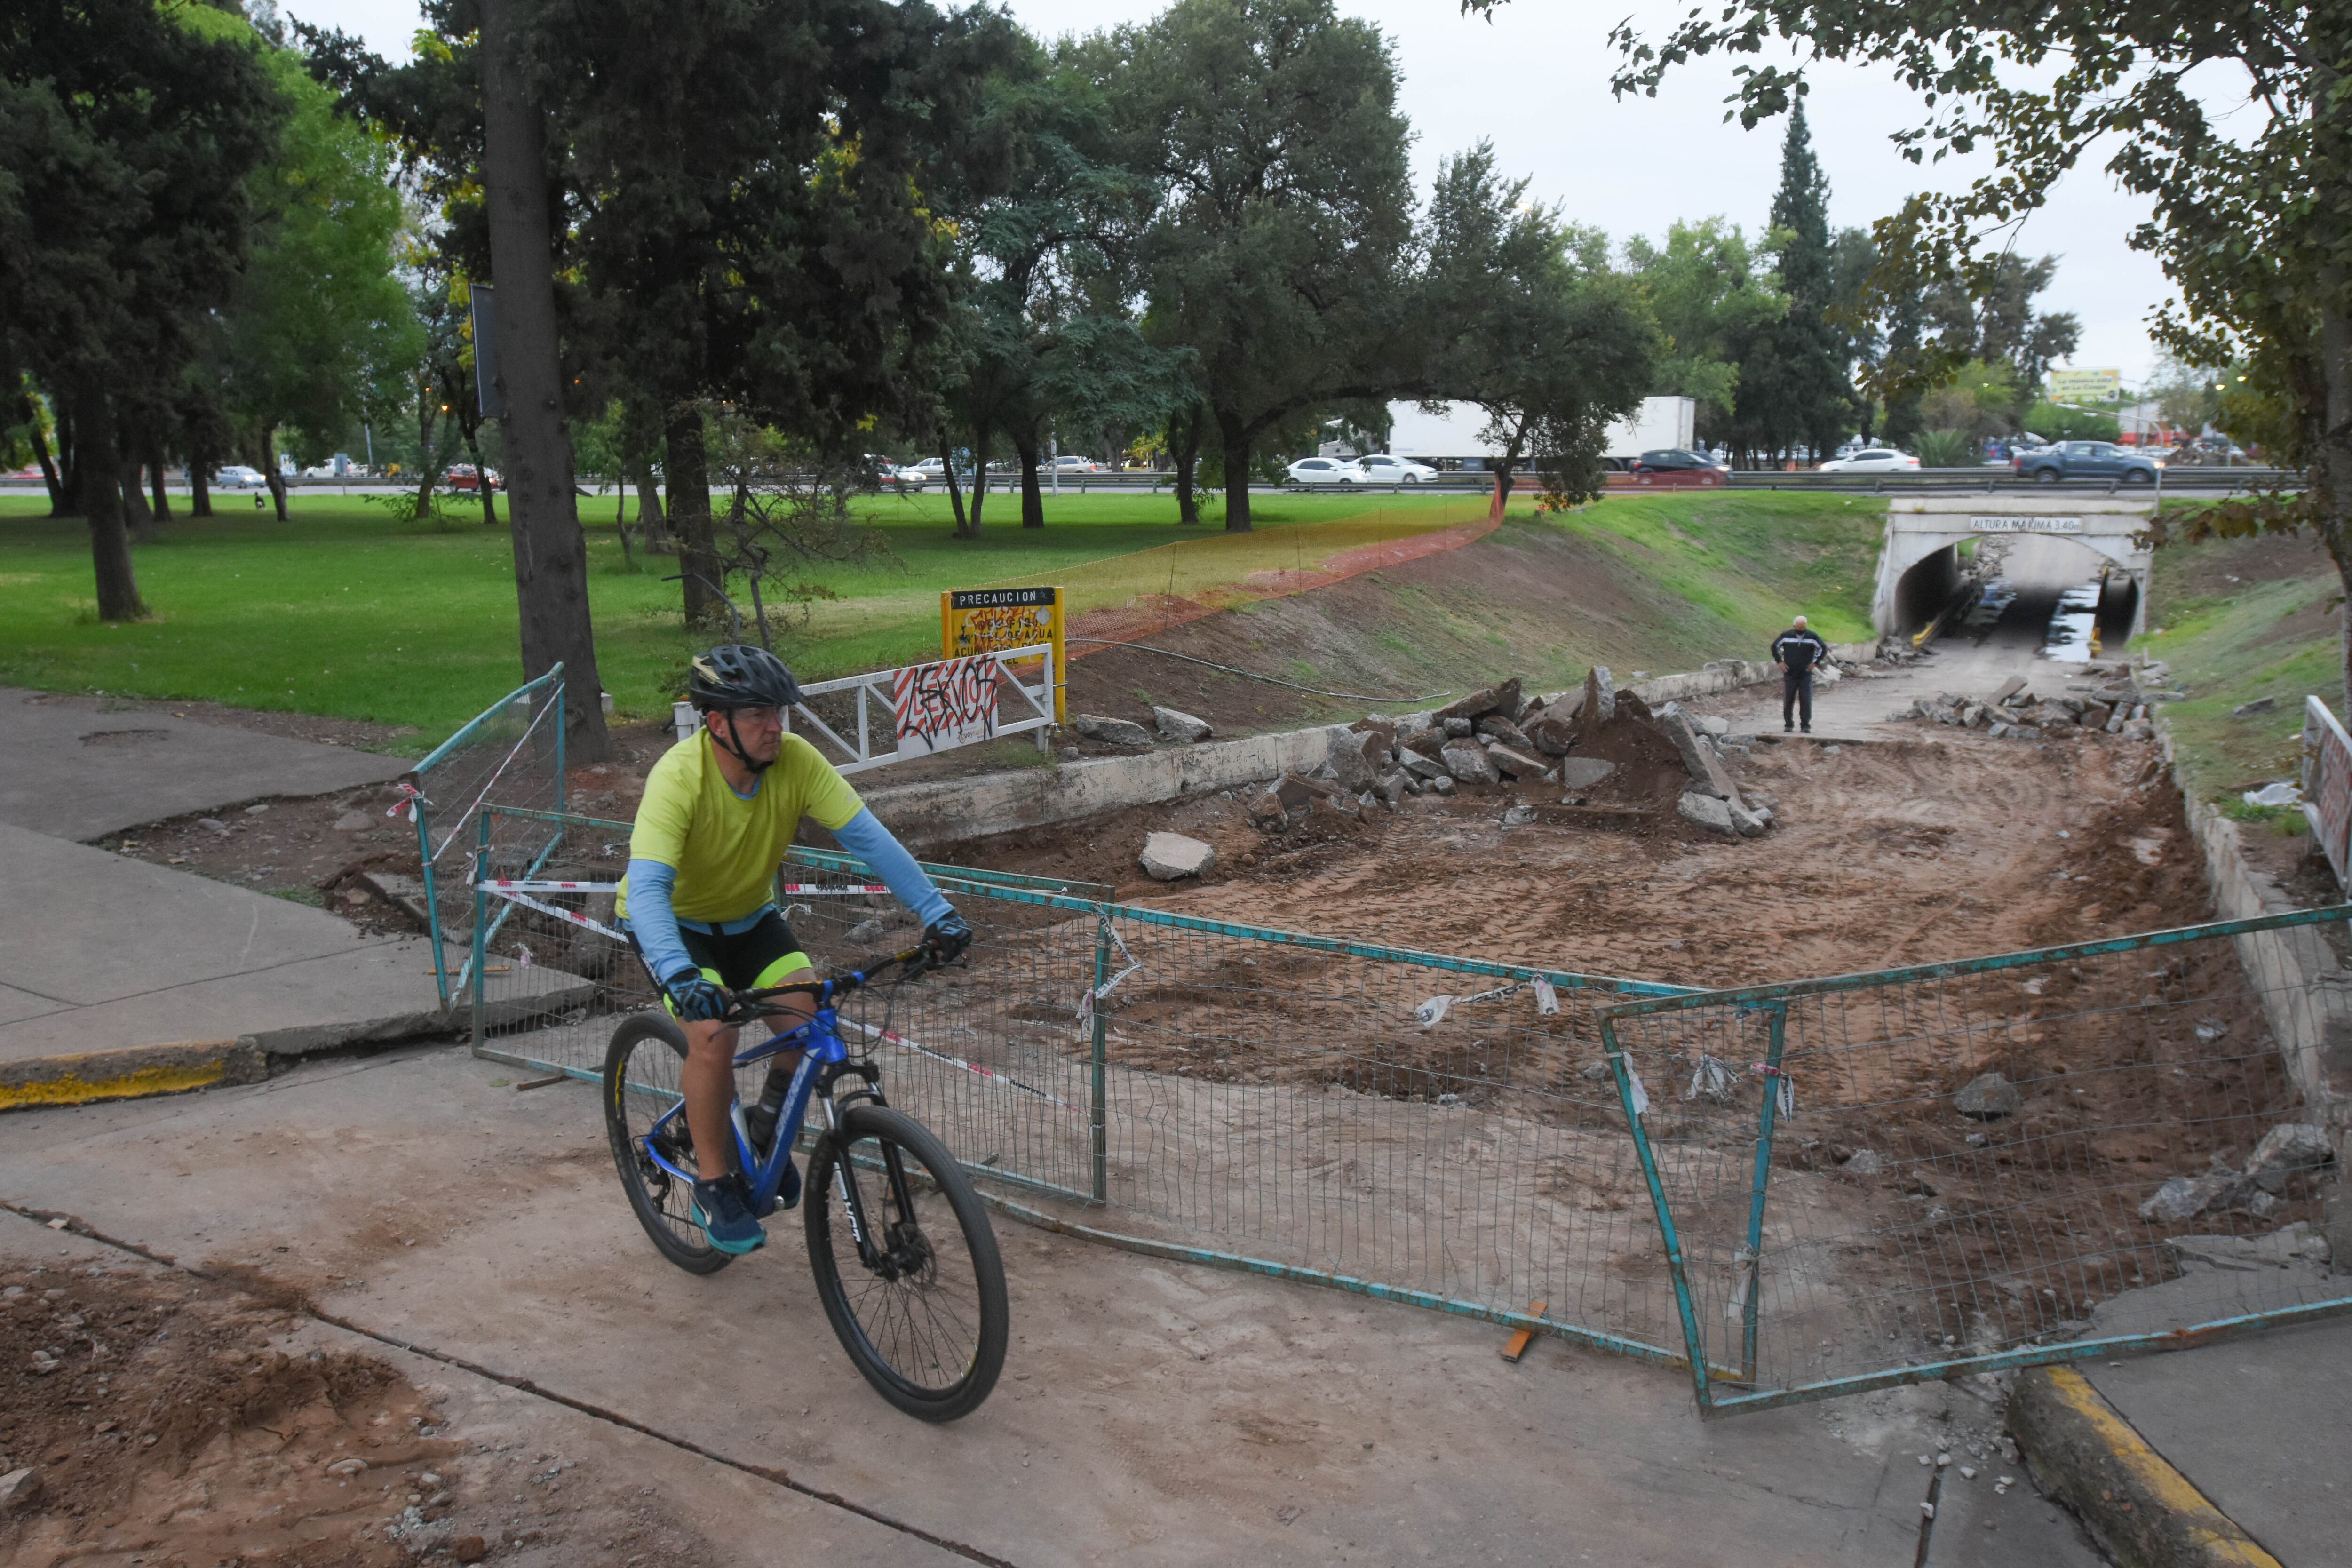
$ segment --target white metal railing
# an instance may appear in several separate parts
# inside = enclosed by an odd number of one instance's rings
[[[2347,878],[2347,861],[2352,861],[2352,739],[2319,697],[2306,696],[2302,775],[2303,808],[2341,886],[2352,887],[2352,878]]]
[[[1049,743],[1046,731],[1054,724],[1055,669],[1050,642],[814,682],[802,688],[803,700],[783,716],[787,733],[800,726],[844,774],[992,739],[1034,731],[1041,752]],[[812,709],[806,700],[842,692],[855,696],[855,721],[837,730]],[[674,705],[673,727],[682,741],[700,723],[689,704]],[[1038,679],[1025,683],[1011,666],[1034,661],[1038,667]]]

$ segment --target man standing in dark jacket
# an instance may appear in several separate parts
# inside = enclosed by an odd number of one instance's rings
[[[1784,732],[1794,729],[1801,706],[1802,732],[1810,733],[1812,712],[1812,670],[1829,657],[1829,647],[1819,637],[1809,630],[1805,616],[1796,616],[1790,628],[1780,635],[1771,645],[1772,657],[1783,673],[1783,710]]]

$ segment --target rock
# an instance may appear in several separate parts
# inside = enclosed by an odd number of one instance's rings
[[[879,941],[887,930],[887,924],[883,919],[877,917],[866,921],[852,928],[844,936],[845,942],[854,947],[861,947]]]
[[[1995,1120],[2016,1114],[2022,1102],[2017,1087],[1998,1071],[1988,1071],[1972,1079],[1953,1096],[1954,1108],[1961,1114],[1980,1121]]]
[[[2040,728],[2031,725],[2011,725],[2008,730],[2006,738],[2030,742],[2039,740],[2042,732]]]
[[[1588,723],[1605,723],[1614,720],[1616,708],[1616,688],[1609,668],[1595,665],[1589,670],[1580,710],[1580,721]]]
[[[257,803],[243,808],[247,816],[259,816],[267,813],[270,808],[267,803]]]
[[[2105,729],[2112,717],[2112,709],[2106,704],[2096,702],[2085,703],[2078,721],[2084,728]]]
[[[1455,717],[1443,720],[1439,722],[1443,735],[1447,738],[1465,738],[1473,733],[1473,724],[1470,720]]]
[[[1148,748],[1151,742],[1150,735],[1139,724],[1129,721],[1090,714],[1078,714],[1071,721],[1071,727],[1080,734],[1105,743]]]
[[[1585,788],[1599,783],[1616,770],[1616,763],[1596,758],[1567,757],[1559,765],[1561,785],[1571,790]]]
[[[1725,802],[1734,826],[1741,837],[1751,838],[1762,837],[1768,830],[1770,819],[1769,814],[1752,811],[1738,802]]]
[[[1443,761],[1452,778],[1459,783],[1490,784],[1499,782],[1497,772],[1484,749],[1472,745],[1454,745],[1447,748],[1443,754]]]
[[[1676,747],[1696,791],[1732,803],[1740,804],[1738,790],[1718,755],[1700,740],[1700,733],[1688,714],[1676,703],[1669,702],[1660,711],[1658,718]]]
[[[1542,759],[1507,745],[1496,744],[1487,748],[1487,755],[1490,762],[1503,775],[1517,779],[1539,779],[1550,769],[1550,764]]]
[[[1500,820],[1504,826],[1526,826],[1535,822],[1537,814],[1533,806],[1526,804],[1517,804],[1507,808]]]
[[[1728,735],[1730,731],[1729,721],[1714,715],[1696,718],[1695,722],[1701,731],[1711,737],[1721,738]]]
[[[2153,724],[2144,719],[2135,719],[2124,724],[2120,731],[2121,737],[2127,740],[2146,741],[2154,739]]]
[[[2240,1184],[2241,1179],[2234,1173],[2219,1172],[2200,1176],[2176,1176],[2166,1181],[2154,1195],[2138,1206],[2141,1219],[2156,1223],[2177,1223],[2228,1205],[2224,1201]]]
[[[2234,707],[2231,711],[2233,717],[2243,717],[2272,712],[2276,709],[2275,698],[2264,697]]]
[[[1493,711],[1507,700],[1515,707],[1519,700],[1519,681],[1514,679],[1502,686],[1475,690],[1434,711],[1440,721],[1454,719],[1474,721]]]
[[[1333,782],[1352,795],[1368,787],[1376,775],[1377,765],[1367,754],[1376,750],[1381,763],[1385,763],[1387,752],[1385,736],[1356,734],[1345,730],[1332,731],[1327,764]]]
[[[1428,782],[1426,793],[1432,793],[1442,796],[1454,795],[1458,787],[1454,779],[1449,774],[1443,774]]]
[[[1187,836],[1167,832],[1149,833],[1139,859],[1148,876],[1157,880],[1167,881],[1203,875],[1215,865],[1214,848],[1206,842]]]
[[[1998,705],[2023,691],[2027,683],[2024,677],[2013,676],[2006,680],[1990,700]]]
[[[1391,738],[1380,731],[1371,730],[1360,732],[1358,747],[1369,771],[1375,776],[1390,768],[1395,749]]]
[[[199,818],[197,825],[218,836],[226,837],[230,832],[228,826],[224,822],[216,818],[207,816]]]
[[[1859,1175],[1873,1175],[1884,1173],[1888,1167],[1885,1158],[1874,1151],[1865,1148],[1856,1152],[1842,1163],[1841,1169],[1849,1173]]]
[[[1517,724],[1499,714],[1490,714],[1475,721],[1475,731],[1476,734],[1501,742],[1505,744],[1524,751],[1533,749],[1532,742]]]
[[[1286,824],[1288,812],[1277,793],[1270,789],[1254,797],[1248,804],[1247,814],[1252,825],[1263,830],[1276,831]]]
[[[449,1542],[447,1549],[451,1558],[462,1564],[471,1564],[482,1563],[488,1554],[488,1543],[483,1536],[474,1534],[456,1538]]]
[[[1189,743],[1197,742],[1210,737],[1213,731],[1212,727],[1205,720],[1169,708],[1155,706],[1151,710],[1155,728],[1160,735],[1171,741]]]
[[[354,1456],[332,1461],[325,1467],[325,1474],[341,1478],[350,1478],[364,1472],[369,1467],[366,1459]]]
[[[1524,733],[1534,749],[1548,756],[1565,757],[1575,742],[1574,731],[1568,722],[1547,710],[1544,715],[1532,721],[1525,727]]]
[[[34,1501],[41,1494],[42,1483],[37,1470],[28,1467],[18,1468],[0,1476],[0,1514],[5,1514]]]
[[[370,814],[360,811],[346,811],[339,816],[331,825],[333,831],[344,833],[356,833],[368,830],[375,825],[376,819]]]
[[[1722,799],[1694,790],[1684,793],[1678,800],[1677,810],[1682,816],[1705,828],[1729,837],[1738,836],[1738,829],[1732,817],[1730,805]]]
[[[1411,779],[1405,772],[1398,770],[1382,775],[1375,784],[1375,792],[1392,808],[1396,807],[1411,787]]]
[[[2334,1149],[2324,1129],[2309,1123],[2282,1123],[2272,1128],[2260,1141],[2244,1166],[2244,1174],[2273,1195],[2283,1190],[2289,1177],[2298,1172],[2315,1169],[2334,1160]]]
[[[1418,779],[1428,781],[1452,777],[1445,765],[1435,758],[1416,751],[1408,751],[1399,753],[1398,761],[1406,772]]]

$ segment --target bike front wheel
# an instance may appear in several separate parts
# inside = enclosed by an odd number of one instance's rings
[[[860,1104],[845,1111],[840,1130],[820,1138],[811,1156],[803,1202],[806,1236],[816,1289],[836,1335],[867,1382],[894,1407],[922,1419],[942,1423],[967,1415],[986,1400],[1001,1372],[1008,1341],[1009,1309],[1000,1254],[985,1210],[969,1179],[938,1139],[901,1111]]]
[[[690,1187],[654,1160],[646,1150],[648,1138],[671,1163],[684,1170],[698,1170],[684,1114],[671,1114],[682,1101],[682,1070],[688,1047],[676,1022],[658,1013],[643,1013],[624,1020],[608,1045],[602,1088],[611,1150],[632,1209],[663,1257],[689,1272],[707,1275],[727,1266],[732,1256],[710,1245],[697,1215]]]

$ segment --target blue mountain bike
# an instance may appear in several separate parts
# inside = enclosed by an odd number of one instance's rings
[[[737,1054],[738,1069],[794,1048],[803,1052],[771,1136],[759,1137],[739,1098],[730,1108],[737,1168],[746,1173],[758,1215],[771,1215],[811,1100],[822,1107],[823,1128],[809,1156],[802,1202],[806,1244],[817,1291],[835,1334],[868,1383],[897,1409],[941,1423],[968,1414],[986,1400],[1001,1372],[1008,1340],[1008,1298],[993,1229],[969,1178],[936,1136],[885,1101],[874,1063],[852,1057],[839,1032],[836,1002],[875,980],[875,970],[731,994],[728,1022],[740,1025],[785,1013],[771,1002],[784,994],[814,994],[818,1008],[809,1022]],[[625,1020],[608,1045],[603,1084],[611,1147],[631,1206],[662,1256],[687,1271],[708,1275],[733,1259],[711,1245],[698,1220],[691,1190],[699,1166],[681,1098],[686,1036],[666,1012],[646,1012]],[[929,961],[920,947],[878,963],[915,979]]]

